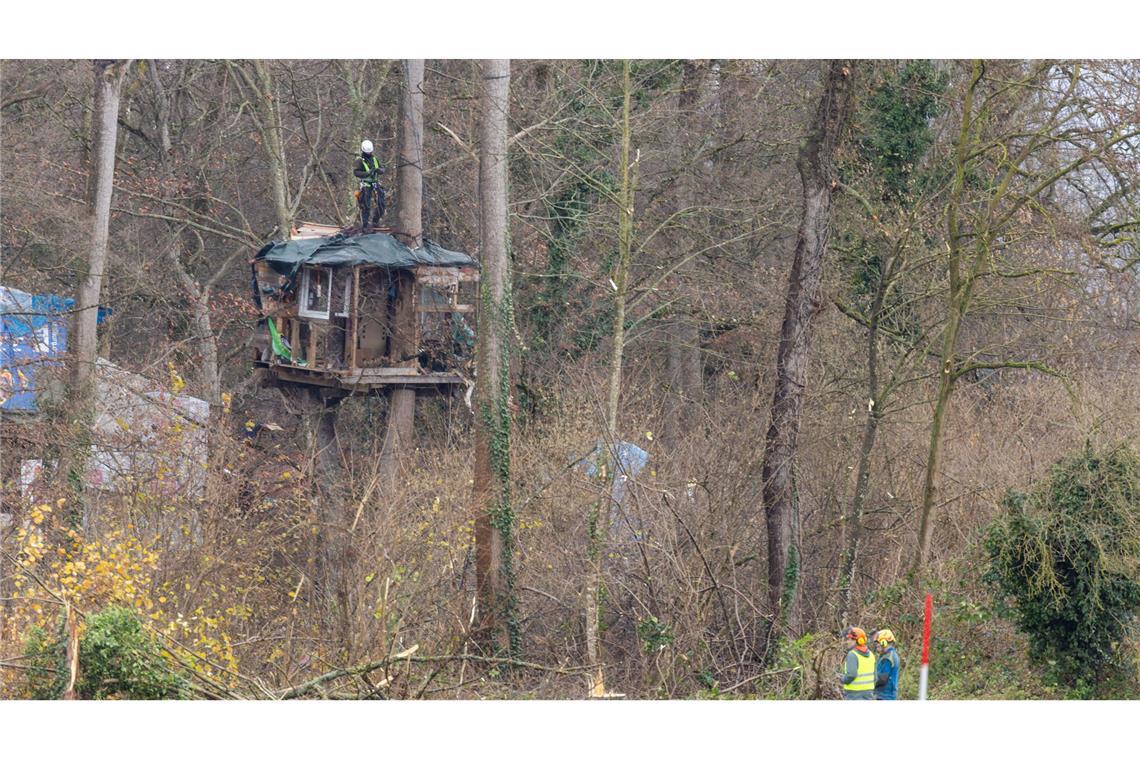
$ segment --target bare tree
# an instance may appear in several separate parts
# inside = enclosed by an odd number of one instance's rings
[[[613,480],[620,466],[618,425],[625,344],[626,304],[629,286],[629,275],[633,246],[634,185],[635,177],[631,160],[631,130],[630,123],[632,90],[630,62],[627,58],[622,65],[622,94],[620,168],[620,180],[617,199],[618,213],[617,255],[613,268],[611,281],[614,291],[614,307],[608,384],[602,444],[599,448],[602,491],[594,506],[590,519],[588,554],[590,567],[586,590],[586,636],[587,654],[593,678],[592,696],[601,697],[606,693],[603,658],[600,639],[600,595],[603,579],[603,570],[610,520]]]
[[[923,361],[930,355],[921,322],[912,304],[936,299],[935,290],[918,273],[924,261],[928,266],[938,258],[923,251],[924,243],[940,225],[938,200],[948,186],[932,177],[926,156],[935,139],[931,125],[939,112],[946,79],[928,60],[901,64],[893,62],[867,68],[879,83],[865,94],[854,122],[852,155],[847,159],[842,187],[852,213],[836,219],[846,244],[834,243],[831,248],[842,255],[844,272],[852,284],[835,301],[837,308],[865,332],[866,386],[856,403],[865,417],[859,444],[854,491],[842,520],[844,540],[838,563],[836,620],[841,628],[849,623],[863,545],[865,509],[872,492],[872,459],[880,428],[899,390],[928,376]]]
[[[95,368],[97,356],[97,319],[107,260],[111,207],[115,171],[119,108],[122,85],[129,61],[96,60],[94,64],[98,110],[95,117],[99,126],[93,164],[94,176],[91,215],[91,240],[85,268],[79,282],[76,299],[75,333],[70,348],[73,362],[70,392],[71,415],[76,424],[77,441],[66,468],[79,496],[77,511],[85,516],[86,505],[82,493],[82,473],[74,471],[86,463],[94,412]]]
[[[320,527],[316,550],[316,559],[318,583],[332,616],[339,652],[346,661],[351,659],[354,651],[352,626],[353,596],[350,580],[356,552],[349,535],[349,527],[341,484],[343,469],[341,463],[342,454],[337,432],[339,399],[324,399],[316,389],[304,389],[306,397],[302,401],[305,417],[304,422],[312,459],[312,469],[317,475],[315,482],[316,519]]]
[[[1015,272],[1004,271],[1001,252],[1008,247],[1005,237],[1018,226],[1022,208],[1038,203],[1051,189],[1089,164],[1102,163],[1107,152],[1119,145],[1127,146],[1140,132],[1134,122],[1107,121],[1098,117],[1085,121],[1087,105],[1080,96],[1081,65],[1056,68],[1052,62],[1034,63],[1011,79],[1004,73],[990,81],[986,75],[987,63],[976,59],[963,93],[961,122],[954,146],[950,195],[946,208],[947,288],[944,325],[938,350],[939,382],[933,410],[924,477],[917,546],[912,565],[916,579],[927,564],[933,535],[944,424],[958,380],[971,372],[1005,368],[1053,372],[1041,361],[1000,358],[993,361],[975,359],[976,352],[966,353],[960,344],[964,323],[974,303],[979,285],[989,278],[1014,279],[1043,274],[1041,266]],[[979,192],[975,187],[979,174],[989,177]],[[1059,91],[1050,92],[1050,80],[1054,80]],[[994,154],[1002,157],[992,164]]]
[[[414,449],[406,437],[381,469],[388,402],[355,395],[331,407],[336,391],[261,384],[248,359],[262,354],[245,260],[281,231],[271,163],[257,122],[272,103],[287,164],[286,216],[332,222],[352,203],[345,153],[367,136],[397,165],[401,61],[278,61],[240,62],[264,101],[224,59],[133,64],[122,82],[109,236],[99,301],[115,312],[99,329],[98,352],[162,390],[224,401],[211,410],[205,500],[181,485],[181,436],[100,427],[99,444],[131,446],[134,476],[86,492],[99,543],[67,533],[66,515],[40,509],[72,494],[64,475],[24,486],[35,465],[90,453],[52,418],[53,370],[29,373],[42,414],[0,414],[0,527],[5,526],[0,692],[14,696],[45,676],[21,658],[32,624],[60,656],[66,648],[51,594],[89,616],[115,600],[134,607],[176,671],[193,661],[192,693],[210,697],[481,698],[528,692],[552,698],[579,696],[585,674],[600,695],[684,699],[715,691],[783,698],[827,696],[828,637],[803,638],[787,668],[765,661],[770,642],[793,635],[782,615],[772,624],[760,504],[761,428],[768,429],[786,287],[803,211],[796,158],[819,105],[827,61],[630,61],[619,61],[510,61],[509,106],[481,120],[483,79],[472,61],[425,61],[423,194],[393,184],[392,227],[414,244],[420,231],[485,259],[479,340],[499,341],[498,370],[480,367],[477,416],[456,399],[415,398]],[[975,88],[961,172],[959,125],[973,64],[929,61],[930,79],[904,77],[912,61],[859,63],[851,87],[866,96],[837,149],[819,300],[838,307],[815,312],[798,273],[811,333],[790,488],[797,635],[880,613],[913,561],[927,464],[934,472],[928,563],[950,590],[978,586],[971,545],[1008,487],[1021,490],[1072,449],[1129,438],[1139,423],[1136,249],[1140,136],[1136,136],[1137,64],[1087,61],[1071,94],[1070,62],[988,61]],[[94,194],[98,135],[90,62],[2,61],[2,283],[30,294],[72,292],[88,260]],[[503,180],[501,150],[479,131],[506,115],[509,195],[479,203],[479,168]],[[946,354],[951,363],[936,460],[926,461]],[[19,387],[21,364],[3,358],[0,399]],[[970,619],[969,629],[1019,648],[1009,629]],[[942,351],[953,308],[969,295],[951,352]],[[1035,673],[1024,672],[1019,693],[1049,695]],[[1008,371],[1038,363],[1066,380]],[[586,479],[577,464],[589,450],[599,476]],[[905,649],[917,634],[905,620],[894,628]],[[952,250],[967,293],[949,282]],[[889,173],[913,166],[896,196]],[[1093,157],[1049,186],[1040,184],[1086,156]],[[913,107],[917,97],[946,105],[933,112]],[[959,220],[950,246],[946,208]],[[175,528],[193,510],[190,536]],[[418,156],[404,173],[417,184]]]
[[[126,62],[101,60],[94,63],[98,89],[96,99],[99,109],[96,115],[99,126],[95,151],[93,200],[91,210],[92,229],[86,267],[77,290],[77,317],[72,348],[75,358],[72,381],[74,389],[81,397],[90,393],[93,380],[96,345],[96,330],[97,314],[107,256],[118,128],[117,123],[121,90]]]
[[[200,250],[206,246],[202,237],[184,223],[172,219],[167,222],[172,231],[172,243],[168,248],[168,260],[179,282],[185,290],[192,317],[194,336],[199,346],[200,372],[207,402],[216,409],[221,402],[221,392],[217,340],[212,324],[209,308],[209,299],[212,288],[229,266],[217,266],[204,286],[195,279],[179,254],[182,247],[190,241],[196,242]],[[160,193],[164,198],[173,195],[177,179],[172,159],[174,148],[171,133],[171,97],[162,80],[157,60],[146,61],[147,72],[156,103],[156,130],[158,134],[157,149],[162,180]]]
[[[811,340],[811,322],[821,308],[819,293],[822,269],[830,228],[832,194],[835,188],[833,156],[846,121],[851,88],[851,61],[830,61],[823,82],[823,91],[808,136],[798,152],[797,163],[803,186],[803,209],[789,280],[777,357],[775,390],[764,452],[762,476],[768,535],[768,574],[769,606],[779,624],[794,629],[798,624],[799,560],[796,505],[795,466]]]
[[[480,127],[479,185],[482,274],[481,282],[480,325],[476,350],[474,505],[479,629],[494,636],[496,647],[517,654],[520,644],[513,592],[513,538],[514,520],[511,503],[510,413],[510,343],[514,328],[511,292],[511,269],[508,251],[508,166],[507,151],[510,69],[509,60],[489,60],[482,62],[482,111]]]
[[[266,62],[259,60],[249,62],[229,63],[229,69],[239,87],[245,95],[250,106],[249,111],[267,159],[277,232],[281,239],[287,239],[291,233],[294,218],[289,184],[283,124],[273,76]]]
[[[422,244],[423,148],[423,92],[424,60],[404,60],[404,75],[400,108],[400,144],[397,168],[397,216],[398,234],[409,247],[416,248]],[[414,439],[414,423],[416,392],[414,388],[398,387],[391,392],[387,427],[381,459],[381,475],[389,480],[396,475],[401,460]],[[402,287],[397,298],[392,353],[401,359],[414,351],[413,313],[410,288]]]

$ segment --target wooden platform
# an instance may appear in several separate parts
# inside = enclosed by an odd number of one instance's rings
[[[467,380],[459,374],[446,372],[421,373],[410,367],[386,367],[336,371],[316,370],[294,365],[255,362],[255,366],[266,379],[307,384],[342,390],[348,393],[364,393],[381,390],[390,387],[424,387],[447,391],[452,386],[466,386]]]

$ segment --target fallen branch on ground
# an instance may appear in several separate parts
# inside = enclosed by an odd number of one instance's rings
[[[283,693],[279,699],[294,699],[311,693],[322,685],[346,676],[362,675],[386,667],[399,661],[421,664],[448,662],[476,662],[535,670],[562,675],[577,675],[589,669],[585,666],[557,667],[503,657],[491,657],[466,654],[427,656],[412,656],[418,649],[418,644],[411,648],[390,658],[373,661],[350,667],[334,670],[317,677]]]

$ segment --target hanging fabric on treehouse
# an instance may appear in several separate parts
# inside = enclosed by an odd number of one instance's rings
[[[289,342],[279,335],[274,319],[270,318],[266,320],[271,338],[271,344],[275,355],[290,362],[294,362]],[[302,360],[298,360],[296,364],[303,366],[307,363]]]

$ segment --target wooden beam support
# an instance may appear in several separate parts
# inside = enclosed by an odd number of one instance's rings
[[[353,283],[351,297],[349,330],[346,339],[350,344],[346,351],[349,368],[353,369],[357,368],[357,353],[359,318],[359,300],[360,266],[354,266],[352,270]]]

